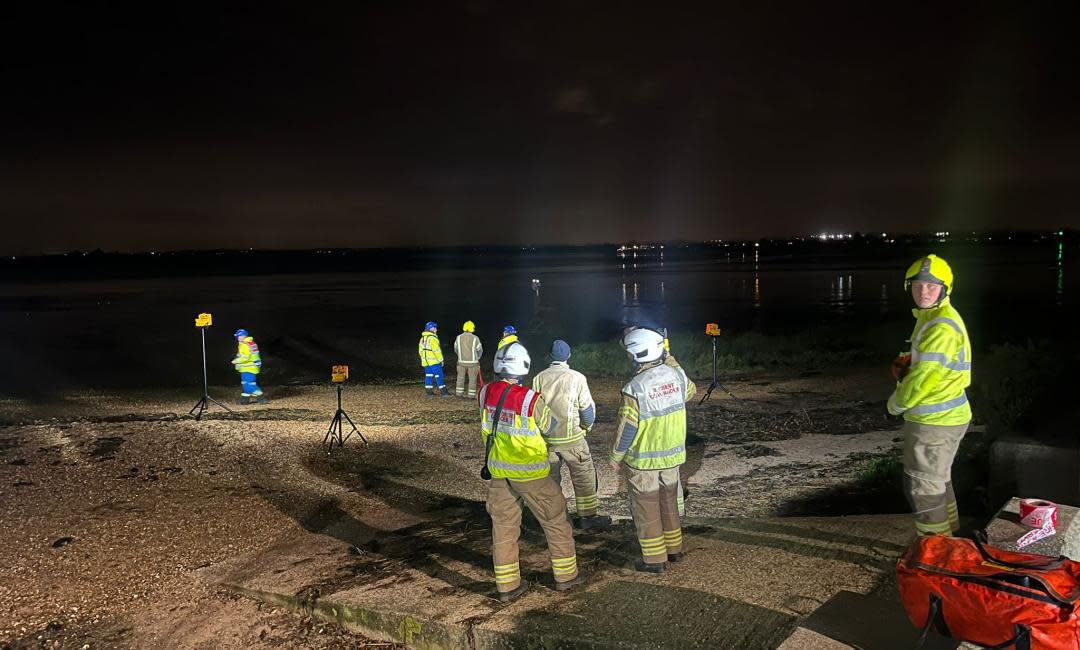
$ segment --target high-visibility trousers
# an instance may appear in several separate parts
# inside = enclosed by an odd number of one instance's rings
[[[459,364],[457,364],[456,385],[455,391],[457,396],[476,397],[478,388],[480,368],[478,364],[468,365]],[[468,391],[466,396],[465,390],[466,384],[466,378],[468,381]]]
[[[666,562],[668,554],[682,553],[682,538],[681,523],[678,509],[679,479],[680,475],[678,467],[660,470],[637,470],[624,464],[620,467],[627,481],[631,510],[643,559],[646,563],[655,564]]]
[[[548,460],[551,466],[550,478],[561,488],[561,473],[564,465],[568,468],[575,495],[575,503],[578,516],[587,517],[596,515],[598,507],[597,489],[598,485],[595,465],[585,438],[569,444],[549,447]]]
[[[958,510],[951,479],[951,468],[960,443],[970,424],[947,426],[932,425],[905,421],[901,431],[903,438],[904,487],[906,496],[914,514],[916,531],[921,535],[943,534],[948,535],[956,532],[959,528]]]
[[[530,481],[513,481],[506,479],[493,479],[489,482],[486,508],[491,517],[493,541],[492,551],[496,585],[499,592],[509,592],[520,586],[519,543],[522,518],[522,502],[530,510],[544,530],[555,581],[562,582],[573,580],[578,574],[576,552],[571,527],[566,515],[565,501],[560,490],[550,478],[545,477]]]

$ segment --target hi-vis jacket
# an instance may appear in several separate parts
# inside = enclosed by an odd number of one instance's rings
[[[443,363],[443,357],[439,340],[436,334],[430,331],[424,331],[421,336],[418,346],[418,350],[421,364],[424,367]]]
[[[542,435],[555,428],[558,422],[537,391],[504,380],[484,385],[478,397],[482,410],[481,433],[486,446],[491,435],[495,411],[503,391],[510,391],[503,405],[500,415],[500,422],[487,458],[487,466],[493,478],[504,478],[517,481],[528,481],[548,477],[550,470],[547,445]]]
[[[631,467],[640,470],[656,470],[677,467],[685,462],[686,417],[685,404],[696,393],[696,387],[681,368],[669,366],[658,360],[641,366],[636,375],[622,388],[623,402],[619,410],[620,418],[610,459],[616,462],[624,462]]]
[[[553,447],[575,443],[583,439],[595,420],[595,405],[587,384],[584,374],[570,368],[566,362],[554,361],[548,368],[538,374],[532,381],[532,387],[543,396],[547,404],[557,416],[560,426],[545,437],[549,445]]]
[[[971,345],[964,322],[947,297],[939,305],[926,309],[912,309],[917,321],[911,339],[911,370],[898,384],[888,403],[888,411],[895,416],[902,413],[905,420],[926,424],[945,426],[965,424],[971,420],[971,410],[965,390],[971,384]]]
[[[497,349],[501,349],[506,346],[519,340],[517,334],[511,334],[501,338],[497,345]]]
[[[454,350],[458,360],[458,364],[465,366],[471,366],[478,365],[483,352],[482,345],[479,338],[474,333],[468,332],[463,332],[456,337],[454,344]]]
[[[236,372],[246,373],[259,374],[261,366],[261,358],[258,346],[254,341],[253,337],[248,336],[238,341],[238,349],[236,358],[234,359]]]

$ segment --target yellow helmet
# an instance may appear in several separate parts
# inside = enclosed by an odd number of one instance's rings
[[[931,253],[925,257],[915,261],[908,269],[905,275],[905,290],[910,290],[911,283],[916,280],[936,283],[944,286],[941,298],[943,299],[951,294],[954,284],[954,277],[952,269],[945,260]]]
[[[475,326],[474,322],[470,320],[465,322],[462,327],[464,332],[475,332]]]

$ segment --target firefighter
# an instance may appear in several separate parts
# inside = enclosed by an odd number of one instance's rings
[[[682,532],[677,503],[680,465],[686,460],[686,420],[685,403],[693,397],[696,387],[681,368],[664,364],[663,334],[647,328],[635,328],[624,336],[623,345],[635,367],[635,375],[622,389],[623,398],[613,447],[609,458],[613,469],[620,471],[627,480],[631,511],[643,556],[634,565],[639,572],[663,573],[668,563],[682,560]]]
[[[455,392],[458,397],[466,397],[465,392],[466,376],[468,380],[468,389],[467,398],[475,398],[479,381],[480,359],[483,352],[483,348],[479,338],[475,334],[475,324],[471,321],[466,321],[462,327],[462,333],[457,336],[454,343],[454,349],[457,360],[456,388]]]
[[[513,325],[508,325],[504,327],[501,338],[497,345],[497,350],[502,348],[510,344],[518,341],[517,330]]]
[[[595,420],[595,406],[585,376],[567,365],[572,351],[569,344],[562,340],[555,340],[552,345],[550,356],[552,360],[550,366],[532,379],[532,388],[540,394],[559,420],[559,426],[556,430],[544,436],[548,446],[548,459],[551,465],[551,477],[561,490],[561,471],[564,463],[568,468],[573,486],[579,525],[585,529],[607,526],[611,523],[611,517],[598,515],[597,475],[586,437]]]
[[[240,375],[242,392],[240,402],[246,404],[253,396],[257,401],[264,402],[263,392],[256,383],[256,379],[261,369],[261,357],[258,346],[246,329],[239,329],[234,333],[237,343],[237,354],[231,362],[236,370]]]
[[[436,387],[440,390],[443,397],[451,396],[445,386],[442,363],[444,359],[437,333],[437,324],[433,322],[427,322],[422,333],[418,346],[420,361],[425,373],[425,387],[427,397],[435,396],[434,388]]]
[[[663,342],[664,352],[662,357],[665,365],[682,370],[681,366],[671,351],[667,328],[657,328],[656,331],[663,336]],[[677,500],[678,510],[680,517],[685,516],[685,503],[688,491],[684,489],[681,479],[681,469],[678,483],[678,489]],[[632,325],[624,328],[623,332],[624,336],[640,326]]]
[[[905,273],[905,289],[910,291],[914,304],[915,325],[911,338],[910,365],[898,371],[899,380],[886,405],[890,415],[902,415],[904,482],[905,492],[915,516],[915,526],[919,535],[952,534],[959,530],[958,511],[951,479],[951,467],[960,443],[970,424],[971,410],[965,390],[971,383],[972,350],[966,327],[960,315],[950,302],[954,287],[953,272],[945,260],[931,254],[914,262]]]
[[[543,436],[556,430],[559,423],[539,394],[521,384],[529,370],[530,358],[526,349],[520,343],[512,343],[498,352],[493,367],[498,380],[483,387],[478,397],[481,408],[481,428],[486,450],[485,468],[490,474],[486,506],[492,520],[494,574],[500,601],[509,602],[524,593],[528,585],[521,580],[518,543],[522,519],[522,501],[544,529],[557,591],[564,591],[584,582],[584,574],[578,567],[571,526],[566,515],[565,500],[559,488],[549,477],[548,449]],[[493,435],[493,421],[498,425]]]

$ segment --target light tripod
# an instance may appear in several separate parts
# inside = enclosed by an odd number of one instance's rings
[[[205,335],[206,327],[199,327],[201,332],[202,344],[202,359],[204,383],[204,395],[192,408],[188,415],[195,414],[196,421],[200,420],[203,413],[209,409],[210,403],[216,404],[227,411],[233,414],[233,411],[213,398],[208,395],[208,389],[206,352]],[[198,410],[197,414],[194,413]]]
[[[734,394],[719,382],[717,371],[717,336],[712,335],[712,382],[699,402],[699,406],[710,397],[714,389],[718,387],[734,399],[738,399]]]
[[[328,446],[328,453],[332,452],[335,442],[338,447],[343,447],[345,441],[355,433],[360,437],[364,444],[369,443],[342,407],[342,384],[337,382],[337,409],[324,438],[323,444]],[[348,421],[352,428],[347,435],[344,432],[344,421]]]

